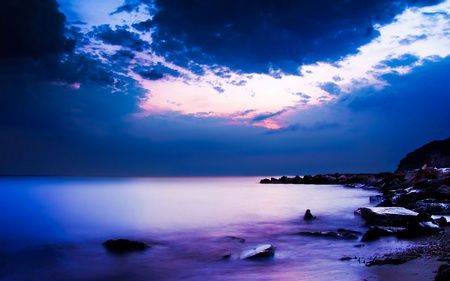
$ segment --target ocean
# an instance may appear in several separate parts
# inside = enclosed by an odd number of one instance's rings
[[[368,197],[378,193],[373,190],[366,190],[334,185],[287,185],[259,184],[260,177],[105,178],[56,178],[36,177],[14,178],[0,178],[0,280],[316,280],[361,280],[367,269],[364,264],[365,259],[408,246],[408,241],[397,241],[395,237],[387,237],[371,243],[362,243],[358,241],[297,235],[303,231],[335,231],[340,228],[363,232],[368,229],[363,220],[353,212],[359,207],[372,205]],[[153,246],[145,251],[118,255],[109,252],[101,245],[105,240],[123,238],[142,241]],[[276,247],[275,257],[255,260],[239,259],[240,253],[263,244],[271,244]],[[307,208],[317,219],[310,221],[302,220]],[[352,259],[343,261],[344,256]]]

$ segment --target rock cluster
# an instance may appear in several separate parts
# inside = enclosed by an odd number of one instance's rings
[[[396,184],[401,181],[402,175],[398,175],[387,172],[382,173],[374,174],[341,174],[337,173],[331,174],[325,174],[311,175],[299,176],[291,177],[283,176],[279,178],[266,178],[261,180],[260,183],[265,184],[340,184],[345,185],[349,187],[357,187],[361,186],[372,187],[380,187],[382,186]]]
[[[382,207],[403,207],[421,213],[426,212],[435,215],[450,215],[450,168],[434,168],[424,165],[422,168],[400,173],[354,174],[326,174],[289,177],[284,176],[280,178],[262,179],[259,183],[266,184],[341,184],[350,187],[356,187],[376,189],[382,193],[380,196],[372,197],[370,201],[381,201],[377,206]]]

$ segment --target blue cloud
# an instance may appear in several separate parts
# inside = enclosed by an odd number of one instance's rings
[[[341,91],[341,90],[340,86],[335,83],[331,82],[327,82],[319,84],[319,87],[323,90],[327,92],[331,95],[337,96],[340,95]]]
[[[335,129],[340,127],[340,126],[337,122],[329,123],[317,122],[314,124],[310,125],[306,125],[298,123],[277,129],[271,129],[265,132],[265,134],[270,134],[268,135],[282,133],[299,131],[306,132],[313,132],[327,130]]]
[[[253,118],[252,119],[253,122],[258,122],[263,121],[270,118],[278,116],[286,112],[286,109],[282,109],[284,110],[276,111],[278,112],[268,113],[260,114],[256,116]]]
[[[380,65],[376,66],[379,68],[384,68],[389,67],[393,68],[397,67],[408,66],[412,65],[418,61],[420,57],[410,54],[405,54],[397,58],[394,58],[386,60],[380,62]]]
[[[117,45],[139,51],[150,48],[150,44],[147,42],[140,39],[139,34],[128,31],[126,26],[116,26],[116,30],[112,30],[109,25],[105,24],[94,28],[94,33],[97,38],[101,39],[105,43],[113,45]]]
[[[418,35],[412,36],[414,35],[409,35],[404,39],[400,40],[400,42],[398,42],[402,45],[409,45],[415,42],[422,40],[426,40],[428,38],[427,35],[423,34],[424,35]]]

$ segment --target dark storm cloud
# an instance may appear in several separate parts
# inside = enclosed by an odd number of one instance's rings
[[[28,57],[39,58],[49,54],[59,53],[65,51],[69,52],[73,50],[73,41],[68,41],[63,33],[64,29],[65,17],[62,13],[58,11],[58,6],[55,0],[17,0],[13,1],[2,1],[0,4],[0,34],[1,38],[0,51],[0,58],[9,57]]]
[[[128,31],[128,27],[124,26],[116,26],[116,30],[112,30],[109,25],[105,24],[94,28],[95,37],[96,37],[106,43],[112,45],[116,45],[129,48],[136,51],[142,51],[150,47],[149,43],[140,39],[139,34]]]
[[[378,1],[362,1],[358,0],[342,1],[329,0],[309,1],[242,1],[238,0],[216,1],[200,1],[158,0],[154,3],[158,11],[152,20],[154,30],[152,47],[156,53],[177,64],[184,66],[193,60],[202,64],[215,63],[228,66],[233,70],[248,72],[270,73],[269,69],[279,69],[284,73],[298,74],[298,66],[303,63],[310,63],[319,60],[335,60],[349,54],[358,52],[358,47],[370,41],[379,34],[373,27],[374,23],[386,24],[393,20],[395,16],[409,6],[420,6],[438,3],[442,0],[426,1],[409,0],[397,1],[386,0]]]
[[[98,60],[93,55],[81,52],[73,53],[67,47],[68,41],[64,33],[77,40],[77,45],[85,45],[83,35],[76,27],[64,30],[64,16],[59,11],[55,0],[43,0],[39,1],[3,1],[0,8],[0,25],[2,40],[0,58],[0,174],[75,174],[85,171],[107,170],[112,158],[124,156],[129,152],[120,151],[119,142],[124,144],[131,139],[120,132],[127,127],[126,117],[141,110],[138,105],[145,97],[145,91],[132,79],[111,70],[122,67]],[[6,25],[5,19],[9,20]]]

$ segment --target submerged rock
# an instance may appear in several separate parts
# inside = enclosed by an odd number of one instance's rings
[[[248,250],[243,251],[240,255],[240,259],[255,259],[260,258],[273,257],[275,253],[275,248],[273,245],[269,244],[263,244]]]
[[[226,238],[231,240],[232,241],[236,241],[240,243],[245,243],[245,239],[243,238],[238,237],[234,236],[226,236]]]
[[[108,251],[116,253],[122,253],[145,250],[151,247],[147,244],[143,242],[130,240],[126,239],[118,239],[114,240],[112,239],[104,242],[103,245]]]
[[[360,235],[363,233],[356,231],[343,229],[339,229],[335,232],[336,231],[326,231],[306,232],[300,232],[298,233],[299,235],[314,236],[345,239],[358,239],[358,235]]]

